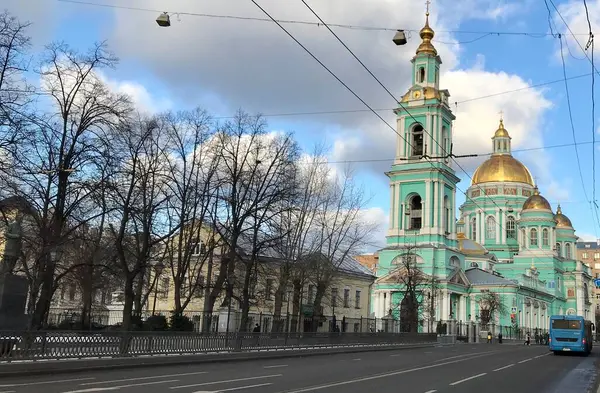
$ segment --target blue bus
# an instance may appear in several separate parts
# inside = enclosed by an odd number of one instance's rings
[[[549,345],[549,350],[554,352],[554,354],[558,354],[562,352],[578,352],[587,355],[591,352],[593,344],[593,334],[592,336],[593,325],[591,321],[585,320],[582,316],[556,315],[550,318]]]

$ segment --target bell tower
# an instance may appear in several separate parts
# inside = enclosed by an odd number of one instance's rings
[[[450,165],[450,155],[452,151],[452,122],[455,118],[448,104],[449,91],[440,89],[440,67],[442,62],[432,42],[435,34],[429,23],[429,9],[427,9],[425,24],[419,33],[421,41],[412,60],[412,85],[402,99],[396,111],[398,133],[395,162],[387,175],[390,179],[391,193],[390,224],[387,240],[389,245],[399,245],[411,243],[420,243],[456,246],[455,199],[455,186],[459,181]]]

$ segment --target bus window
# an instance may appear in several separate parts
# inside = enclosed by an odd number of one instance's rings
[[[560,329],[575,330],[579,330],[581,329],[581,325],[580,321],[574,320],[552,320],[552,329]]]

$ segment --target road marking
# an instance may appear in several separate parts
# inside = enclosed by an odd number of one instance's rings
[[[208,372],[195,372],[175,374],[161,375],[155,376],[139,377],[131,378],[116,380],[101,381],[84,383],[80,384],[80,386],[86,386],[103,384],[107,384],[124,382],[128,382],[144,380],[151,379],[170,378],[174,377],[185,376],[205,374]]]
[[[428,391],[424,393],[434,393],[438,391],[436,390],[430,390]]]
[[[494,371],[494,372],[503,370],[508,368],[514,366],[514,364],[509,364],[509,365],[492,370]]]
[[[166,380],[164,381],[158,381],[150,382],[135,384],[122,385],[110,387],[96,388],[90,388],[86,389],[63,392],[64,393],[84,393],[99,392],[117,390],[134,387],[143,386],[162,384],[177,382],[180,380]]]
[[[357,359],[353,359],[353,361],[358,361],[362,360],[359,358],[355,358]]]
[[[267,369],[274,368],[279,368],[288,367],[288,365],[273,365],[269,366],[264,366],[263,368]]]
[[[487,374],[488,373],[482,373],[454,382],[449,384],[450,386],[454,386],[467,381],[483,376]]]
[[[547,356],[551,353],[546,353],[548,354],[539,355],[534,358],[540,358],[546,356]]]
[[[16,393],[16,391],[1,391],[0,393]]]
[[[71,382],[76,382],[88,380],[93,380],[97,378],[89,377],[91,378],[78,378],[74,379],[56,380],[44,381],[25,383],[8,384],[0,385],[0,388],[9,387],[30,386],[48,384],[60,383]]]
[[[486,354],[479,354],[475,355],[471,354],[471,357],[466,359],[459,359],[443,363],[434,364],[410,369],[406,370],[402,370],[381,374],[374,375],[365,377],[322,385],[300,389],[291,391],[287,391],[287,393],[300,393],[309,392],[357,383],[379,379],[423,370],[440,367],[446,365],[462,362],[485,356]],[[490,353],[496,352],[498,351],[490,351]]]
[[[274,374],[276,375],[271,375],[251,377],[234,379],[209,382],[200,383],[196,384],[185,385],[170,387],[170,389],[178,389],[191,387],[212,385],[221,384],[244,381],[260,379],[272,378],[281,377],[283,374]],[[223,390],[218,390],[221,391]]]
[[[218,393],[232,391],[246,389],[250,389],[254,388],[268,386],[273,384],[270,383],[265,383],[261,384],[239,387],[225,389],[221,389],[217,391],[197,391],[193,393]]]
[[[533,360],[535,358],[528,358],[530,359],[526,359],[518,362],[520,364]]]

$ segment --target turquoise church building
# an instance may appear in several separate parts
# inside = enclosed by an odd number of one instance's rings
[[[492,155],[477,168],[471,177],[464,204],[456,211],[456,187],[460,180],[452,167],[451,152],[454,116],[448,103],[449,91],[440,88],[440,69],[442,62],[432,42],[434,32],[429,25],[428,17],[420,32],[421,42],[412,61],[412,85],[396,110],[398,134],[395,161],[387,174],[390,184],[390,217],[385,248],[379,251],[377,278],[372,291],[372,314],[379,319],[395,320],[394,328],[404,330],[403,306],[406,302],[405,279],[412,267],[420,272],[418,290],[418,330],[424,332],[475,324],[484,319],[489,322],[483,329],[516,329],[531,333],[547,330],[550,316],[556,314],[580,315],[592,319],[592,279],[590,267],[577,260],[575,228],[559,206],[555,212],[539,191],[528,168],[511,155],[511,136],[500,118],[497,131],[490,130]],[[490,292],[502,305],[492,307],[489,300]]]

